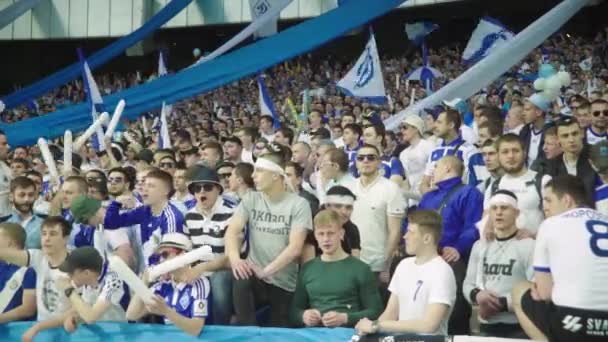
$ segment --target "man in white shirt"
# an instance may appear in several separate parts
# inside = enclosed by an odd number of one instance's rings
[[[15,249],[0,249],[0,260],[16,265],[34,268],[36,272],[36,288],[37,318],[38,322],[28,329],[22,337],[22,342],[31,342],[40,331],[62,326],[69,314],[70,304],[68,299],[58,286],[58,280],[67,275],[58,268],[68,256],[67,243],[70,235],[71,225],[61,217],[54,216],[46,219],[41,226],[41,241],[42,249],[19,250]]]
[[[484,209],[488,209],[490,199],[497,190],[507,190],[513,192],[518,198],[518,207],[520,214],[517,220],[517,224],[518,228],[527,230],[534,236],[543,219],[542,206],[542,186],[548,182],[551,177],[547,175],[541,175],[534,171],[528,169],[525,165],[525,155],[524,146],[519,136],[512,134],[505,134],[496,143],[500,165],[504,173],[503,176],[497,178],[486,190],[484,196]]]
[[[392,256],[397,252],[399,241],[401,222],[405,213],[406,203],[397,185],[379,174],[379,167],[381,163],[380,152],[376,146],[364,144],[357,153],[356,162],[360,177],[356,180],[353,192],[357,198],[354,204],[351,220],[360,229],[361,245],[361,253],[360,258],[369,265],[373,272],[380,273],[382,283],[388,283],[388,272]]]
[[[10,168],[5,161],[7,161],[10,147],[7,140],[7,137],[4,132],[0,129],[0,216],[5,216],[10,214],[11,209],[9,201],[10,186],[10,182],[12,178],[12,173]]]
[[[349,172],[348,170],[349,162],[347,154],[343,150],[336,148],[327,150],[324,154],[320,156],[319,164],[319,173],[317,178],[316,191],[316,196],[319,200],[320,204],[324,204],[327,191],[332,187],[338,185],[346,187],[352,191],[354,186],[355,180]]]
[[[420,185],[424,176],[424,172],[431,153],[434,148],[434,144],[427,140],[423,139],[423,135],[425,131],[424,120],[417,115],[408,115],[401,123],[400,129],[402,136],[404,142],[410,145],[400,153],[399,158],[404,168],[406,178],[407,186],[409,186],[409,190],[406,194],[408,201],[408,208],[416,205],[421,197],[420,189]]]
[[[68,332],[73,332],[77,327],[79,322],[90,324],[100,321],[126,322],[126,309],[130,299],[129,292],[118,274],[108,268],[108,264],[94,247],[86,246],[73,250],[59,267],[61,271],[66,273],[69,277],[62,278],[57,281],[58,288],[63,291],[66,296],[70,301],[74,312],[64,322],[64,326]]]
[[[373,322],[366,318],[359,321],[355,328],[359,336],[370,334],[379,333],[397,334],[410,333],[447,335],[448,321],[456,299],[456,281],[451,267],[438,254],[438,243],[441,239],[442,225],[442,217],[434,210],[419,210],[408,215],[408,231],[404,237],[407,253],[414,256],[401,261],[396,270],[389,286],[391,295],[385,310],[378,320]]]
[[[538,232],[534,257],[534,284],[526,282],[515,287],[512,296],[516,314],[522,327],[531,338],[537,340],[562,341],[606,341],[608,334],[608,258],[608,247],[605,242],[608,238],[608,217],[591,208],[591,202],[581,179],[568,175],[553,178],[546,186],[543,200],[545,213],[548,218],[543,223]]]

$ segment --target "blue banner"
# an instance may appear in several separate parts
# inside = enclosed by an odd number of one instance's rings
[[[0,30],[18,18],[26,12],[30,10],[39,4],[42,0],[20,0],[0,11]]]
[[[126,105],[122,117],[132,119],[148,111],[159,108],[163,101],[170,103],[208,92],[229,83],[243,78],[314,49],[386,13],[401,4],[405,0],[350,0],[345,4],[320,16],[306,21],[277,34],[210,61],[183,70],[175,74],[165,76],[139,86],[105,97],[104,102],[107,108],[114,108],[120,99],[125,99]],[[63,135],[66,128],[76,132],[86,129],[89,123],[90,107],[82,103],[59,111],[35,118],[11,124],[4,124],[0,126],[7,134],[10,145],[31,145],[40,137],[54,138]]]
[[[136,43],[142,40],[166,23],[190,4],[191,0],[173,0],[138,29],[114,42],[103,49],[91,55],[87,60],[90,68],[94,70],[98,67],[103,65]],[[79,63],[75,63],[27,87],[21,89],[1,99],[4,103],[7,109],[13,108],[42,95],[81,76],[81,68]],[[14,5],[24,1],[22,0]]]
[[[54,342],[59,341],[63,342],[122,341],[136,342],[165,341],[183,342],[190,341],[237,342],[288,342],[349,341],[354,333],[354,329],[338,328],[333,329],[323,328],[289,329],[275,328],[216,326],[206,326],[199,337],[193,337],[172,326],[145,324],[107,323],[99,323],[92,325],[81,325],[74,333],[70,334],[59,328],[41,332],[33,340],[37,342]],[[21,336],[33,325],[32,321],[19,323],[0,324],[0,341],[5,342],[21,341]]]

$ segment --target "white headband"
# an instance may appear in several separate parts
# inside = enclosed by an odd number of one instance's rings
[[[328,195],[326,198],[325,202],[329,204],[330,204],[354,205],[354,200],[352,196],[344,195]]]
[[[507,204],[515,208],[519,207],[517,206],[517,200],[511,196],[504,194],[500,193],[491,197],[489,204],[490,206],[494,205],[503,204]]]
[[[280,167],[281,166],[277,164],[270,160],[263,158],[258,158],[253,166],[257,169],[261,169],[269,171],[278,173],[284,177],[285,173],[284,169]]]

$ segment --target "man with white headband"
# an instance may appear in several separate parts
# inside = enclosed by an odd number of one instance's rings
[[[466,277],[463,284],[463,295],[473,305],[478,305],[481,335],[509,338],[527,338],[519,324],[512,308],[511,292],[515,284],[533,278],[532,259],[534,247],[534,240],[527,238],[521,240],[516,237],[518,230],[516,223],[519,212],[516,195],[509,190],[498,190],[491,198],[489,202],[489,211],[490,223],[497,239],[490,241],[479,240],[474,244],[469,260]]]
[[[286,190],[285,159],[282,153],[272,152],[261,155],[256,161],[253,177],[257,191],[250,191],[244,195],[230,222],[225,235],[225,252],[229,259],[234,276],[233,289],[233,299],[238,325],[260,325],[256,321],[256,308],[254,303],[270,304],[270,313],[269,326],[287,326],[289,306],[295,290],[298,268],[297,260],[301,254],[307,234],[312,228],[312,216],[308,203],[296,193]],[[243,235],[247,236],[250,248],[247,256],[242,258],[240,252]],[[267,299],[269,303],[261,303],[263,299]]]

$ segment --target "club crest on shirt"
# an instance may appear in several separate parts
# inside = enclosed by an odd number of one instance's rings
[[[190,298],[187,294],[183,294],[180,299],[179,302],[179,304],[183,310],[185,310],[189,307],[190,303]]]
[[[17,280],[13,279],[10,283],[9,286],[10,290],[14,290],[18,288],[19,286],[19,282]]]

